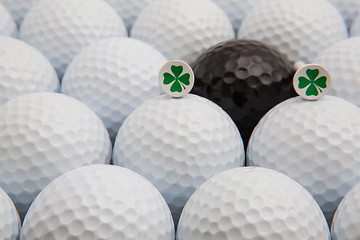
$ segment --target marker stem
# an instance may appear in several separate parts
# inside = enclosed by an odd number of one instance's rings
[[[294,63],[293,67],[296,73],[297,70],[298,72],[298,70],[306,65],[303,61],[298,61]]]

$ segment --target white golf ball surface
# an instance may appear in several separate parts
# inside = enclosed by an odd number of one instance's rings
[[[127,31],[122,20],[115,10],[102,0],[41,0],[30,9],[23,21],[19,35],[20,38],[41,51],[49,60],[57,71],[59,77],[61,78],[67,66],[75,56],[78,53],[85,47],[96,41],[109,37],[122,37],[127,36]]]
[[[4,36],[0,36],[0,56],[1,54],[0,63],[0,105],[8,101],[9,100],[27,93],[36,92],[54,92],[58,91],[60,84],[54,69],[50,63],[38,50],[22,41],[12,38]]]
[[[256,5],[248,14],[243,21],[238,33],[238,38],[252,39],[262,41],[275,47],[282,53],[286,55],[290,61],[303,61],[307,63],[313,62],[319,53],[332,44],[347,38],[347,30],[344,21],[342,17],[335,7],[326,0],[305,0],[300,2],[297,0],[272,0],[270,1],[263,1]]]
[[[322,209],[330,225],[337,206],[345,195],[356,183],[360,182],[360,160],[359,156],[360,150],[360,121],[360,109],[354,105],[340,98],[329,96],[325,96],[315,101],[306,101],[300,97],[292,98],[277,105],[264,116],[254,130],[248,144],[247,153],[247,164],[270,168],[284,173],[296,180],[309,191]]]
[[[3,240],[17,240],[20,233],[20,219],[17,211],[13,203],[9,197],[3,190],[0,186],[0,238]]]
[[[221,171],[234,167],[238,167],[244,164],[244,149],[241,137],[235,124],[221,108],[209,100],[195,95],[189,94],[181,98],[173,98],[165,94],[147,101],[131,113],[119,130],[115,143],[113,153],[114,164],[121,165],[141,174],[156,186],[162,194],[170,207],[176,225],[181,211],[187,200],[196,189],[208,178]]]
[[[157,79],[158,73],[161,67],[167,60],[161,53],[149,45],[139,40],[127,38],[108,38],[97,42],[91,45],[78,54],[69,66],[63,78],[61,92],[65,94],[78,99],[94,110],[104,123],[109,132],[111,139],[115,140],[116,135],[121,125],[127,116],[138,106],[145,101],[154,97],[160,95],[161,91]]]
[[[234,240],[238,239],[247,240],[259,239],[280,240],[298,239],[327,240],[331,237],[329,229],[323,214],[313,198],[302,186],[284,174],[265,168],[243,167],[225,171],[216,175],[201,185],[188,201],[183,210],[177,230],[177,240],[217,240],[221,239]]]
[[[329,94],[342,98],[360,107],[360,71],[359,67],[360,61],[360,37],[354,37],[344,40],[332,45],[326,49],[316,58],[315,62],[325,67],[329,72],[332,77],[333,87],[330,89]]]
[[[169,59],[173,59],[182,60],[189,63],[193,61],[199,56],[201,52],[217,43],[234,38],[234,32],[230,21],[222,10],[210,0],[199,0],[195,1],[191,0],[159,0],[151,3],[142,11],[135,21],[130,36],[142,40],[153,46],[165,55]]]
[[[31,93],[9,101],[0,106],[1,115],[0,120],[0,185],[9,195],[13,201],[22,219],[30,204],[41,190],[55,178],[65,172],[84,165],[96,163],[109,163],[111,155],[111,144],[109,136],[102,122],[91,109],[77,100],[58,93]]]
[[[16,25],[13,18],[12,17],[6,8],[0,3],[0,36],[7,36],[16,37],[18,33]]]
[[[359,230],[360,222],[360,182],[350,190],[346,195],[340,204],[335,214],[331,229],[332,239],[335,240],[339,240],[343,239],[350,240],[355,240],[360,239],[360,228]]]
[[[169,208],[160,193],[151,183],[141,176],[127,169],[117,166],[93,164],[70,171],[59,177],[49,184],[38,196],[33,203],[24,221],[20,240],[58,240],[63,239],[96,240],[100,239],[113,240],[147,240],[151,239],[162,240],[174,240],[174,226]]]

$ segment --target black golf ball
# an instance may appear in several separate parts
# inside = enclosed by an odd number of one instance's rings
[[[211,100],[223,108],[230,116],[237,126],[242,136],[245,147],[254,128],[263,115],[275,105],[288,98],[295,96],[296,94],[292,86],[292,79],[294,74],[293,65],[285,56],[272,47],[264,43],[258,41],[237,39],[220,43],[208,49],[191,64],[195,75],[195,83],[192,93],[202,96]]]

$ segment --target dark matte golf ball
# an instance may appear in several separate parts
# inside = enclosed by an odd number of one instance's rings
[[[223,108],[230,116],[236,124],[242,136],[245,147],[254,128],[263,115],[274,106],[284,100],[296,95],[292,85],[292,79],[294,74],[293,65],[285,56],[272,47],[261,42],[250,40],[237,39],[220,43],[210,48],[206,51],[191,64],[195,75],[195,84],[192,93],[208,98]]]

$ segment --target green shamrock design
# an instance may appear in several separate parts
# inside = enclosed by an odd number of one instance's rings
[[[188,73],[186,73],[182,75],[180,74],[183,72],[183,68],[182,66],[178,66],[172,65],[171,67],[171,71],[173,74],[166,72],[163,74],[164,78],[163,83],[166,85],[172,83],[172,85],[170,89],[171,92],[179,92],[179,93],[186,89],[186,85],[187,87],[190,83],[189,78],[190,80],[190,74]]]
[[[327,83],[327,78],[326,76],[322,76],[318,78],[317,78],[319,74],[319,70],[317,69],[306,69],[306,74],[308,78],[306,78],[302,76],[298,78],[299,82],[298,88],[302,89],[310,85],[307,89],[306,91],[306,95],[309,96],[311,95],[316,96],[323,91],[321,90],[327,87],[326,81]]]

